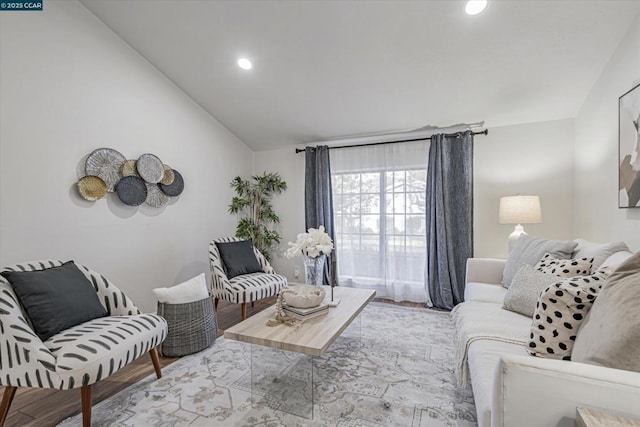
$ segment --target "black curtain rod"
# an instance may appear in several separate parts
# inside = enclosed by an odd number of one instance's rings
[[[371,146],[387,144],[407,142],[421,141],[426,140],[431,140],[432,138],[431,136],[429,137],[412,139],[392,141],[361,144],[357,144],[336,146],[329,146],[328,148],[329,150],[334,149],[349,148],[356,147]],[[488,129],[484,129],[486,130],[471,133],[474,135],[488,135]],[[464,132],[457,132],[450,134],[444,134],[448,137],[457,135]],[[305,152],[305,149],[296,148],[295,151],[297,153]]]

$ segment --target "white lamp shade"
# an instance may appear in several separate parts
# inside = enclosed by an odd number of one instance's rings
[[[527,224],[542,223],[542,217],[539,196],[530,196],[518,195],[516,196],[508,196],[500,198],[499,217],[499,224]]]

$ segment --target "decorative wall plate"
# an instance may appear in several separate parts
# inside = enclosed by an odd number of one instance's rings
[[[95,201],[101,199],[106,194],[107,190],[107,185],[100,177],[94,176],[89,175],[82,178],[78,181],[77,186],[80,195],[85,199],[91,201]]]
[[[130,206],[138,206],[145,202],[147,198],[147,186],[141,177],[134,176],[128,176],[122,178],[117,184],[115,189],[118,196],[123,203]]]
[[[136,160],[126,160],[122,167],[121,171],[121,175],[124,177],[129,176],[139,176],[136,166]]]
[[[171,185],[175,179],[175,175],[173,169],[169,166],[165,164],[164,166],[163,164],[164,170],[164,174],[162,179],[159,183],[166,185]]]
[[[121,177],[120,173],[122,166],[126,159],[122,154],[115,150],[108,148],[100,148],[93,151],[87,158],[85,168],[86,174],[96,176],[100,178],[105,182],[108,192],[113,192],[116,184]]]
[[[165,195],[173,197],[178,196],[183,192],[184,186],[184,182],[181,174],[177,170],[173,169],[174,176],[174,180],[170,185],[158,184],[159,187]]]
[[[161,191],[157,184],[151,184],[147,183],[147,197],[144,203],[154,208],[159,208],[163,207],[167,205],[170,199],[166,194]]]
[[[136,166],[138,173],[146,182],[151,183],[157,183],[161,181],[164,175],[164,167],[162,161],[156,156],[152,154],[147,153],[140,156],[137,161]]]

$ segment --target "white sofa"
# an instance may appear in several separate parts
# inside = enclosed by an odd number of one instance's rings
[[[532,319],[501,308],[507,290],[501,284],[505,259],[472,258],[467,261],[465,300],[452,314],[459,330],[469,327],[482,330],[486,338],[473,339],[467,348],[467,366],[474,395],[479,427],[510,427],[574,427],[576,407],[583,406],[607,409],[640,418],[640,373],[614,369],[568,361],[546,359],[529,356],[522,344],[497,341],[491,337],[513,338],[514,332],[523,342],[528,340]],[[632,254],[626,251],[614,254],[601,264],[614,266]]]

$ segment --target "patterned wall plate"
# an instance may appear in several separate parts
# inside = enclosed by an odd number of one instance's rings
[[[162,161],[156,156],[152,154],[147,153],[140,156],[136,164],[136,167],[139,174],[146,182],[151,183],[157,183],[161,181],[164,175],[164,167]]]
[[[129,176],[139,176],[136,166],[136,160],[127,160],[123,163],[121,171],[121,175],[124,177]]]
[[[151,184],[147,183],[147,197],[145,203],[150,206],[156,208],[161,208],[167,205],[170,198],[160,190],[157,184]]]
[[[162,179],[160,182],[161,184],[168,185],[172,184],[175,178],[175,175],[173,169],[169,166],[165,164],[164,166],[163,164],[164,170],[164,174]]]
[[[105,182],[108,192],[113,192],[116,184],[120,180],[121,176],[120,172],[123,164],[127,160],[122,154],[115,150],[108,148],[100,148],[93,151],[88,157],[86,161],[85,168],[86,174],[99,177]]]
[[[118,196],[123,203],[130,206],[138,206],[145,202],[147,198],[147,187],[142,178],[135,176],[128,176],[122,178],[117,184],[115,189]]]
[[[177,170],[173,169],[174,175],[174,181],[170,185],[158,184],[159,187],[165,195],[173,197],[178,196],[183,192],[184,186],[184,182],[182,176]]]
[[[105,195],[107,191],[107,187],[105,182],[100,178],[96,176],[85,176],[78,181],[77,186],[80,195],[85,199],[91,201],[95,201],[101,199]]]

